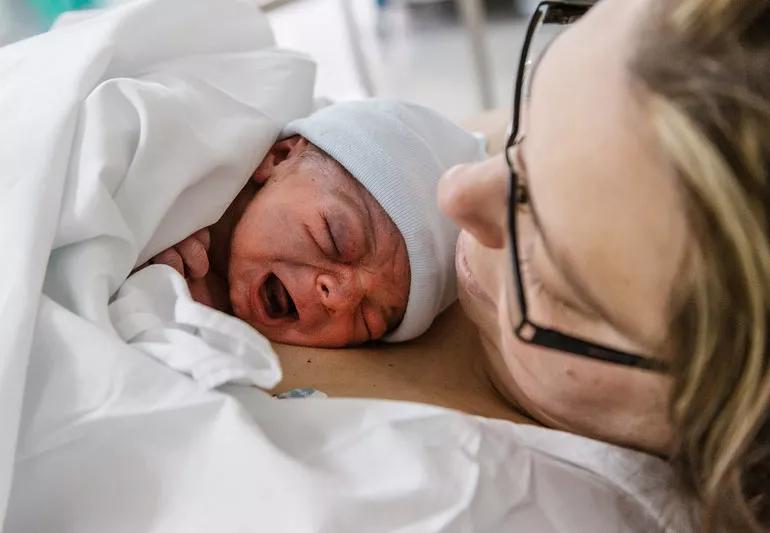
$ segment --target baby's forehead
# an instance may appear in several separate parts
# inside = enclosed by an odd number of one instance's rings
[[[389,223],[395,226],[385,210],[367,188],[351,173],[331,156],[314,145],[310,144],[300,155],[300,163],[303,168],[302,175],[309,176],[320,187],[330,194],[344,201],[351,202],[360,210],[364,211],[362,214],[381,222]]]
[[[296,160],[297,169],[296,176],[306,179],[321,188],[331,192],[345,192],[352,194],[359,195],[363,192],[368,192],[351,173],[330,155],[314,145],[309,144]]]

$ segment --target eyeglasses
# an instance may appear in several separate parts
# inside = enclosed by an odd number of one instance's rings
[[[510,172],[510,199],[508,211],[509,234],[515,295],[509,294],[510,309],[515,309],[517,300],[520,315],[514,319],[512,324],[515,335],[523,342],[575,355],[620,365],[658,372],[667,372],[667,365],[659,360],[622,351],[536,324],[528,315],[528,301],[522,277],[522,255],[520,247],[521,237],[519,233],[527,221],[521,220],[520,205],[526,200],[511,155],[515,145],[523,139],[521,128],[521,113],[523,96],[529,93],[533,67],[554,39],[569,25],[575,22],[589,10],[594,2],[562,1],[543,1],[537,7],[528,25],[519,63],[514,94],[513,113],[506,148],[506,158]]]

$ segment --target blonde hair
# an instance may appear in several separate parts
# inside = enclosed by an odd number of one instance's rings
[[[641,85],[661,144],[677,171],[695,243],[690,263],[693,282],[677,309],[671,335],[678,357],[675,365],[671,412],[677,438],[672,459],[684,484],[702,503],[701,523],[704,531],[770,531],[770,244],[770,0],[667,0],[658,3],[642,31],[630,68]]]

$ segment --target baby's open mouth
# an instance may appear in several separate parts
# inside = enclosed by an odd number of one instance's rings
[[[298,312],[294,302],[289,292],[281,281],[274,273],[270,273],[265,280],[260,288],[260,298],[264,308],[268,316],[273,319],[288,318],[298,319]]]

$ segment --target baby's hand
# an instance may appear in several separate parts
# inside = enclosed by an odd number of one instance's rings
[[[172,267],[186,278],[191,279],[202,279],[209,271],[209,262],[208,253],[210,245],[210,233],[208,228],[203,228],[172,247],[161,252],[149,260],[149,264],[164,264]]]

